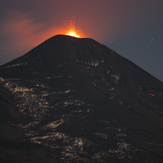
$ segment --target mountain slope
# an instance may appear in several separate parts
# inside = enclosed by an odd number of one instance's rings
[[[35,48],[23,56],[11,62],[0,67],[0,82],[3,87],[12,93],[15,99],[14,101],[17,107],[16,111],[24,117],[22,121],[17,124],[13,121],[10,122],[16,127],[18,127],[20,131],[25,133],[23,140],[42,145],[48,148],[51,152],[48,157],[59,161],[104,162],[112,161],[119,162],[152,162],[161,161],[163,156],[162,150],[163,136],[163,112],[162,108],[163,104],[163,86],[162,82],[158,80],[131,62],[124,58],[105,46],[91,39],[86,38],[82,39],[62,35],[58,35],[51,38]]]

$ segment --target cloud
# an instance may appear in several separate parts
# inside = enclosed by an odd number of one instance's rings
[[[46,27],[47,26],[42,23],[39,23],[35,21],[34,21],[27,15],[21,13],[17,11],[10,11],[9,15],[6,18],[3,22],[1,29],[1,30],[3,34],[3,41],[1,41],[1,47],[3,47],[3,49],[1,49],[1,53],[4,51],[11,54],[13,53],[13,58],[16,56],[21,55],[30,50],[47,39],[59,33],[62,33],[64,29],[63,28],[63,27],[56,26]],[[6,41],[7,39],[7,47],[6,44],[5,39]],[[5,46],[2,45],[5,44]]]

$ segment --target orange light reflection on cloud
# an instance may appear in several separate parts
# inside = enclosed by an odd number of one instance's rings
[[[39,23],[33,23],[33,21],[29,19],[26,15],[22,15],[15,11],[5,20],[5,21],[2,28],[3,30],[3,32],[10,41],[9,45],[10,49],[7,50],[11,53],[12,51],[18,55],[20,56],[33,48],[49,38],[55,35],[60,34],[70,35],[76,37],[84,37],[83,32],[82,34],[81,30],[76,30],[74,24],[70,24],[68,27],[63,25],[64,26],[53,26],[49,28],[45,28],[43,24]]]

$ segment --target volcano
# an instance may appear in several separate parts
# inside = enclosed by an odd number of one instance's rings
[[[90,38],[78,38],[62,35],[57,35],[47,40],[24,55],[4,65],[0,66],[0,99],[1,113],[0,117],[1,131],[0,161],[4,162],[102,162],[163,162],[163,83],[133,63],[126,59],[107,47]]]

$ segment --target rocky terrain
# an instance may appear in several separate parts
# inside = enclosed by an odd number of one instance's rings
[[[61,35],[57,35],[44,42],[24,55],[0,67],[0,123],[1,127],[0,142],[0,162],[135,162],[150,163],[163,161],[163,83],[146,72],[131,62],[105,46],[92,39],[86,38],[77,38]]]

